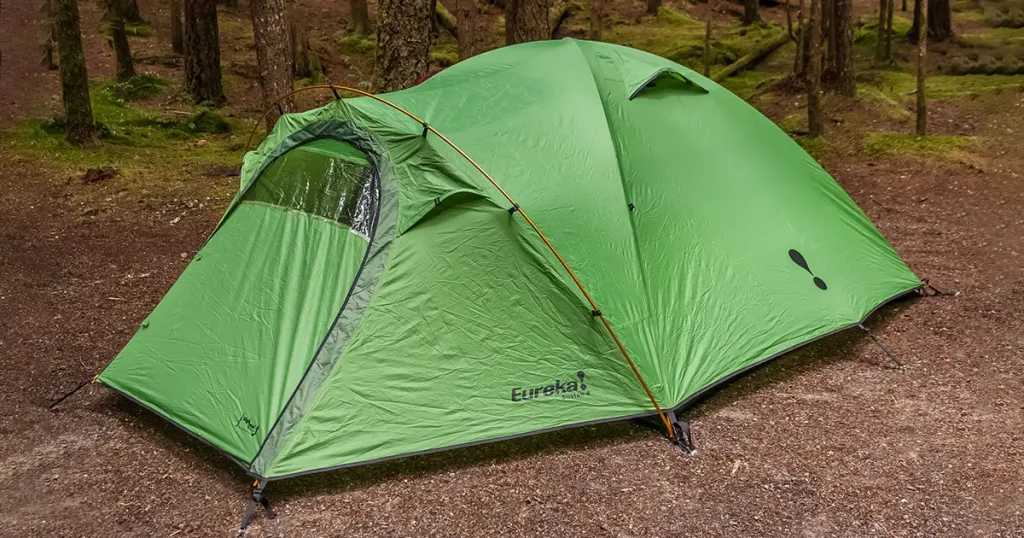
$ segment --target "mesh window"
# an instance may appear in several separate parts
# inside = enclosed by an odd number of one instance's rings
[[[256,202],[289,208],[342,223],[369,237],[373,223],[377,205],[373,167],[368,164],[365,154],[348,144],[332,139],[317,139],[287,151],[266,168],[244,195],[241,202]]]

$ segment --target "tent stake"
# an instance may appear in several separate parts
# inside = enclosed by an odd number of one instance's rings
[[[673,409],[667,409],[665,412],[672,426],[673,440],[678,447],[685,453],[691,455],[696,452],[696,448],[693,442],[691,429],[689,423],[685,421],[679,421]]]
[[[858,327],[862,329],[874,342],[887,356],[894,364],[901,368],[905,366],[902,364],[889,348],[882,343],[880,339],[861,323],[858,323]]]
[[[251,520],[257,506],[261,506],[266,510],[268,519],[273,519],[277,516],[273,510],[269,501],[264,494],[264,489],[267,484],[267,479],[256,479],[253,485],[251,495],[246,507],[238,533],[239,536],[244,533]]]

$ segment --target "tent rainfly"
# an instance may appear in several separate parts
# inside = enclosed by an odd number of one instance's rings
[[[877,308],[922,284],[840,186],[788,136],[744,101],[694,71],[647,53],[611,44],[565,39],[505,47],[459,63],[418,86],[386,95],[340,99],[305,113],[285,115],[257,149],[245,155],[239,191],[204,247],[98,380],[227,454],[256,479],[256,503],[266,481],[576,426],[656,415],[679,441],[688,441],[673,413],[716,385],[812,340],[858,325]]]

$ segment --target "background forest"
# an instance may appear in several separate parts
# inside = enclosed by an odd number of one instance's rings
[[[6,506],[4,531],[19,536],[210,536],[235,531],[249,483],[234,464],[135,405],[91,384],[52,411],[48,404],[100,371],[128,339],[203,243],[237,188],[240,160],[282,112],[307,110],[336,98],[325,88],[288,95],[291,90],[331,83],[377,92],[406,88],[459,61],[511,43],[567,37],[601,40],[644,49],[706,74],[751,103],[797,141],[835,177],[917,273],[948,294],[885,307],[871,323],[907,367],[897,370],[859,333],[834,336],[784,357],[716,393],[689,412],[699,455],[685,458],[653,429],[630,423],[596,426],[275,483],[276,520],[255,519],[249,536],[794,536],[1017,536],[1024,527],[1024,379],[1024,262],[1024,1],[1007,0],[379,0],[0,0],[0,418],[0,491]]]

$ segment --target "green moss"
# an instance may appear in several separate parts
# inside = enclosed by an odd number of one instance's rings
[[[141,22],[137,23],[126,23],[125,28],[126,32],[129,36],[143,38],[150,38],[156,35],[154,30],[145,22]]]
[[[864,154],[869,157],[890,156],[911,156],[935,160],[968,164],[981,168],[983,164],[980,159],[970,151],[977,146],[976,138],[964,136],[949,136],[931,135],[923,137],[899,133],[884,132],[868,133],[864,141],[863,149]]]
[[[375,36],[364,36],[356,34],[343,34],[336,37],[337,47],[341,53],[351,55],[369,55],[373,54],[376,48],[376,40]]]
[[[802,130],[806,130],[807,126],[807,117],[806,113],[799,113],[793,114],[787,116],[777,123],[780,128],[786,132],[790,132]]]
[[[864,103],[873,105],[881,115],[889,119],[900,121],[910,119],[914,115],[901,100],[875,86],[860,84],[857,87],[857,95]]]
[[[731,91],[738,96],[744,99],[749,99],[756,93],[771,84],[783,78],[781,74],[770,72],[750,70],[745,70],[723,80],[720,84]]]
[[[989,93],[999,93],[1005,91],[1024,92],[1024,79],[1018,76],[990,75],[972,75],[960,76],[938,75],[928,77],[926,81],[927,96],[931,99],[936,99],[966,97],[975,97]],[[916,80],[913,74],[898,72],[883,72],[882,82],[879,86],[880,91],[893,100],[901,102],[911,97],[912,92],[916,91]]]
[[[442,67],[448,67],[458,62],[459,60],[457,43],[450,39],[437,42],[432,48],[430,52],[430,63]]]
[[[231,127],[225,119],[214,111],[207,109],[201,109],[198,113],[186,119],[175,123],[173,127],[183,132],[190,133],[202,133],[221,134],[231,132]]]
[[[876,17],[871,17],[856,29],[854,33],[854,43],[859,48],[873,48],[877,42],[878,21]],[[901,15],[894,13],[893,20],[893,40],[903,39],[903,36],[909,32],[913,23],[912,19],[907,18]]]
[[[100,92],[104,92],[112,99],[123,101],[135,101],[149,98],[158,93],[167,87],[168,83],[164,80],[154,76],[153,75],[137,75],[123,82],[119,82],[112,80],[103,82],[98,89]]]
[[[705,28],[705,22],[692,19],[686,13],[678,12],[668,7],[662,7],[656,17],[644,20],[639,25],[609,17],[603,36],[606,41],[637,48],[670,59],[699,71],[703,71]],[[775,39],[785,30],[775,25],[758,25],[742,27],[735,23],[725,24],[714,24],[712,29],[711,62],[713,66],[728,65],[744,55],[760,47],[763,43]]]
[[[804,150],[814,158],[820,161],[831,152],[831,146],[824,137],[813,137],[801,135],[792,137]]]

